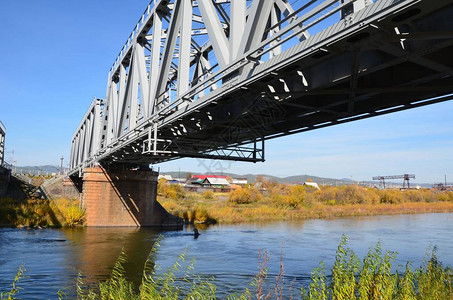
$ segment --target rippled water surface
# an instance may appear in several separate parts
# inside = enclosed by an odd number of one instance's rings
[[[27,277],[20,281],[20,286],[24,288],[19,294],[24,299],[55,299],[59,289],[73,297],[77,275],[80,270],[89,282],[96,282],[108,277],[112,267],[122,248],[126,250],[128,262],[125,267],[128,278],[136,282],[140,282],[142,268],[152,246],[159,235],[163,235],[157,262],[164,268],[172,264],[186,247],[188,256],[196,259],[196,273],[214,276],[220,297],[236,291],[241,291],[249,284],[258,270],[258,250],[266,249],[270,258],[269,269],[271,275],[276,275],[279,269],[280,253],[283,253],[284,274],[287,282],[295,280],[301,284],[307,283],[311,271],[322,259],[328,271],[332,266],[336,249],[343,233],[350,238],[349,245],[361,259],[371,247],[380,239],[384,248],[399,252],[395,263],[403,265],[409,260],[415,266],[419,266],[429,245],[438,245],[438,256],[445,265],[453,266],[453,213],[412,215],[385,216],[270,223],[262,224],[218,225],[199,230],[201,234],[198,239],[194,239],[189,226],[181,231],[161,231],[150,229],[120,228],[49,229],[35,230],[0,228],[0,291],[8,290],[19,265],[23,264],[27,270]]]

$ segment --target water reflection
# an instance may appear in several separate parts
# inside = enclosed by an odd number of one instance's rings
[[[68,260],[77,260],[76,264],[88,282],[96,282],[100,280],[104,280],[108,278],[114,265],[123,248],[127,257],[127,261],[124,265],[127,279],[132,281],[137,284],[140,284],[144,265],[152,248],[155,244],[157,237],[163,232],[156,229],[143,228],[113,227],[115,228],[103,227],[97,228],[87,228],[69,229],[63,230],[64,234],[71,242],[73,249],[68,255]]]

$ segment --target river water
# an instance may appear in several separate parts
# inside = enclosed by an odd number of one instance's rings
[[[342,235],[346,234],[350,240],[348,244],[361,259],[376,242],[381,241],[383,248],[398,252],[395,264],[405,265],[410,260],[415,268],[421,265],[428,246],[437,246],[439,259],[446,265],[453,266],[453,213],[433,214],[362,217],[323,220],[294,221],[260,224],[216,225],[200,230],[201,235],[195,240],[191,232],[192,228],[188,226],[181,231],[160,231],[151,229],[115,228],[44,229],[36,230],[0,228],[0,291],[8,290],[18,267],[22,264],[27,269],[26,276],[19,284],[23,289],[19,295],[24,299],[55,299],[59,290],[65,291],[70,297],[74,297],[77,274],[81,270],[87,282],[93,283],[107,278],[122,248],[126,251],[128,262],[125,267],[128,279],[139,283],[144,263],[158,236],[163,235],[156,263],[164,268],[170,266],[186,248],[188,258],[196,258],[195,273],[214,277],[218,288],[217,293],[220,298],[237,291],[241,291],[249,285],[258,270],[258,254],[260,250],[267,250],[269,258],[269,277],[273,279],[279,271],[280,253],[283,258],[285,283],[295,281],[295,286],[306,285],[312,270],[323,260],[327,271],[332,267],[337,247]]]

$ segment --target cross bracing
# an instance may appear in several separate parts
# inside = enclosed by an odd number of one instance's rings
[[[106,98],[94,102],[77,130],[72,142],[70,169],[74,172],[88,165],[98,162],[136,165],[161,162],[182,157],[201,157],[254,161],[264,160],[264,140],[451,99],[452,86],[453,12],[451,1],[403,0],[350,1],[316,0],[307,1],[260,0],[203,1],[177,0],[173,1],[151,1],[109,71]]]

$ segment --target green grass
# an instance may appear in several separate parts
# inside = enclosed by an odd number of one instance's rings
[[[344,235],[337,249],[334,265],[330,273],[326,275],[323,262],[312,272],[309,285],[298,289],[284,281],[284,267],[281,257],[280,270],[275,279],[275,284],[269,285],[267,264],[269,260],[266,252],[260,254],[259,272],[246,289],[230,295],[226,299],[284,299],[283,290],[290,291],[292,299],[314,300],[329,299],[335,300],[364,299],[426,300],[441,299],[453,299],[453,271],[448,267],[443,267],[436,255],[436,248],[428,249],[424,263],[417,269],[413,271],[409,262],[402,271],[398,267],[396,272],[392,272],[396,253],[389,251],[383,251],[380,243],[370,249],[361,262],[352,249],[347,247],[347,239]],[[165,270],[154,264],[158,253],[160,237],[146,260],[140,287],[136,287],[126,279],[123,266],[127,259],[126,253],[122,251],[114,267],[109,279],[101,282],[95,287],[89,288],[85,284],[81,273],[77,281],[77,291],[78,299],[216,299],[216,287],[214,279],[197,275],[194,271],[194,260],[187,260],[187,251],[183,251],[172,266]],[[23,275],[23,267],[20,267],[10,291],[1,293],[1,299],[15,299],[20,289],[17,284]],[[64,298],[64,294],[60,291],[59,298]]]
[[[20,266],[11,285],[11,289],[7,292],[1,292],[0,295],[0,300],[9,300],[18,299],[14,297],[16,296],[14,295],[18,294],[21,288],[18,285],[20,279],[24,278],[24,272],[26,271],[24,267],[22,266]]]

